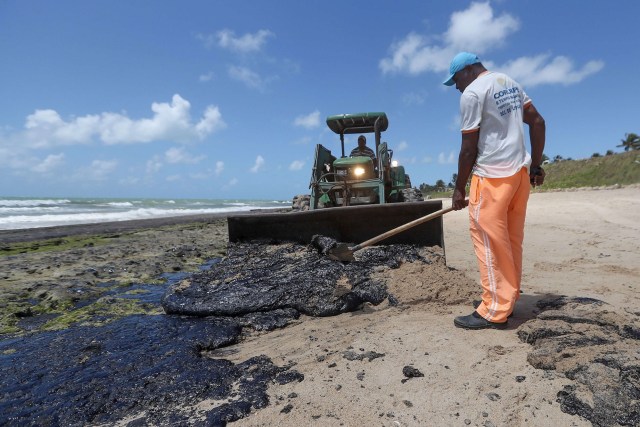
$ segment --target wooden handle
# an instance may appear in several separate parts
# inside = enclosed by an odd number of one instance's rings
[[[453,210],[453,207],[445,208],[424,216],[379,235],[357,245],[349,249],[355,251],[374,244],[380,241],[404,231],[418,225],[433,219],[441,216]]]

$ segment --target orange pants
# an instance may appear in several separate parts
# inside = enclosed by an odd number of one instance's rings
[[[527,169],[523,168],[513,176],[502,178],[489,178],[473,175],[471,183],[469,199],[470,232],[478,262],[482,288],[482,302],[476,310],[485,320],[502,324],[512,312],[516,301],[519,297],[522,272],[522,248],[526,209],[530,191],[530,183]]]

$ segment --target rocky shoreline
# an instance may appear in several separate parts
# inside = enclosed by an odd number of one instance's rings
[[[222,216],[195,221],[191,218],[176,218],[177,224],[172,224],[168,218],[141,222],[115,223],[24,230],[18,242],[13,232],[10,239],[6,239],[6,234],[1,232],[0,257],[0,305],[2,309],[0,333],[21,333],[20,321],[35,316],[47,315],[52,318],[38,329],[58,329],[75,322],[72,307],[81,306],[90,314],[93,305],[97,312],[103,311],[100,298],[111,292],[113,287],[135,284],[160,284],[164,282],[162,274],[198,271],[202,265],[225,254],[227,241],[226,220]],[[113,305],[107,310],[123,314],[141,314],[147,312],[143,305],[127,303],[116,309]]]

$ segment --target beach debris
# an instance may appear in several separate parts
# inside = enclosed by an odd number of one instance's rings
[[[500,400],[501,398],[502,397],[498,394],[494,392],[490,392],[492,393],[487,393],[486,396],[489,400],[494,401]]]
[[[637,316],[622,312],[614,312],[608,304],[592,298],[553,296],[541,300],[537,304],[541,311],[536,318],[524,323],[518,330],[518,336],[524,342],[530,343],[533,347],[527,358],[530,364],[536,368],[554,371],[563,374],[575,383],[565,386],[556,396],[564,413],[581,416],[597,426],[622,425],[640,425],[640,323]]]
[[[292,404],[288,404],[279,412],[281,413],[288,414],[293,409],[293,405]]]
[[[349,361],[362,360],[366,359],[370,362],[376,358],[380,358],[385,356],[385,354],[374,352],[376,351],[369,351],[361,353],[356,353],[352,350],[348,350],[343,353],[343,357]]]
[[[420,377],[424,377],[424,374],[416,368],[410,365],[406,365],[408,366],[404,366],[402,370],[403,374],[407,379],[412,378]]]

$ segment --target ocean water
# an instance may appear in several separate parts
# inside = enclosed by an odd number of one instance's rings
[[[22,229],[54,226],[118,221],[215,213],[226,213],[246,211],[257,209],[273,209],[291,207],[291,200],[240,200],[208,199],[125,199],[79,198],[28,198],[0,197],[0,230]]]

